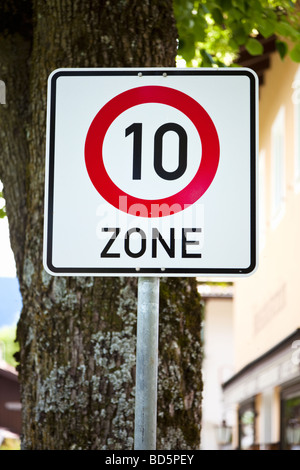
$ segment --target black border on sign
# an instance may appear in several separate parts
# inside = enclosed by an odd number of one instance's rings
[[[257,105],[257,80],[253,71],[248,69],[185,69],[168,68],[152,69],[104,69],[88,70],[78,69],[58,69],[52,76],[50,80],[50,104],[49,135],[48,148],[49,152],[48,169],[48,203],[46,208],[47,214],[47,224],[45,228],[46,257],[44,261],[46,269],[50,271],[52,275],[117,276],[136,276],[155,275],[159,277],[170,276],[183,276],[220,275],[236,275],[240,276],[251,274],[256,268],[257,250],[256,235],[256,147],[257,131],[256,127]],[[250,265],[246,268],[167,268],[163,270],[159,268],[110,268],[55,267],[52,262],[53,234],[54,181],[54,171],[55,157],[54,153],[55,145],[56,87],[57,79],[62,76],[135,76],[140,72],[144,75],[161,75],[165,72],[169,75],[220,75],[235,76],[240,75],[249,77],[250,83],[250,198]]]

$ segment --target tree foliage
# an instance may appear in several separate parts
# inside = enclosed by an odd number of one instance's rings
[[[16,340],[16,326],[3,326],[0,330],[0,345],[2,348],[3,359],[9,364],[15,367],[17,363],[14,357],[15,353],[19,350],[19,346]]]
[[[5,201],[3,196],[3,192],[1,190],[0,192],[0,218],[4,218],[6,215]]]
[[[243,45],[252,56],[263,54],[263,47],[258,37],[268,38],[276,35],[276,47],[282,59],[288,54],[293,61],[300,62],[300,12],[296,0],[208,0],[198,1],[174,0],[174,8],[179,36],[178,56],[184,59],[188,66],[200,66],[205,67],[231,65],[238,55],[240,49]]]

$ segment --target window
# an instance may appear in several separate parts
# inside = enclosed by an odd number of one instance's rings
[[[284,107],[281,107],[272,126],[271,137],[272,167],[272,224],[273,228],[276,226],[282,217],[284,210],[285,186],[285,153],[284,149],[285,143],[285,128],[284,130],[285,122],[285,112]]]
[[[255,415],[254,402],[252,401],[246,404],[242,405],[239,410],[239,449],[244,450],[255,449],[256,445],[255,444]]]
[[[300,383],[283,391],[282,396],[281,406],[282,412],[281,441],[282,449],[287,450],[300,450]]]
[[[265,192],[265,150],[261,150],[259,157],[259,247],[261,251],[265,245],[266,231],[266,225]]]
[[[294,145],[295,157],[294,161],[295,169],[295,189],[298,193],[300,190],[300,68],[299,68],[294,81],[292,85],[293,91],[292,95],[292,99],[294,106]]]

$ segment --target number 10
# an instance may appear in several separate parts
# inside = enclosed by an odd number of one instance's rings
[[[169,181],[180,178],[185,173],[187,166],[187,135],[185,129],[181,126],[175,123],[166,123],[158,128],[154,136],[154,169],[158,176]],[[176,132],[179,138],[178,167],[173,171],[168,171],[163,168],[163,156],[162,147],[164,134],[169,131],[173,131]],[[126,129],[125,134],[126,137],[132,133],[134,134],[133,141],[133,171],[132,176],[134,180],[141,180],[142,152],[142,123],[134,123]]]

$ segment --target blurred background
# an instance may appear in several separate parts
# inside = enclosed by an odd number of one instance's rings
[[[10,246],[8,220],[6,216],[0,219],[0,449],[14,449],[19,447],[19,436],[21,432],[21,413],[20,394],[17,373],[15,368],[16,364],[14,357],[14,353],[18,350],[18,346],[15,341],[16,333],[16,327],[22,306],[22,302],[16,271],[13,253]],[[3,210],[5,202],[3,198],[0,198],[0,209]],[[0,181],[0,193],[2,190],[2,184]]]
[[[209,282],[199,285],[205,304],[205,319],[203,328],[204,344],[204,378],[203,425],[200,445],[204,449],[235,449],[300,450],[300,307],[299,296],[300,234],[300,67],[288,59],[283,61],[274,52],[274,41],[270,37],[264,44],[264,54],[257,59],[242,53],[238,63],[255,69],[259,77],[259,148],[257,185],[258,193],[258,247],[259,265],[257,271],[250,277],[218,280],[228,283],[213,284]]]

